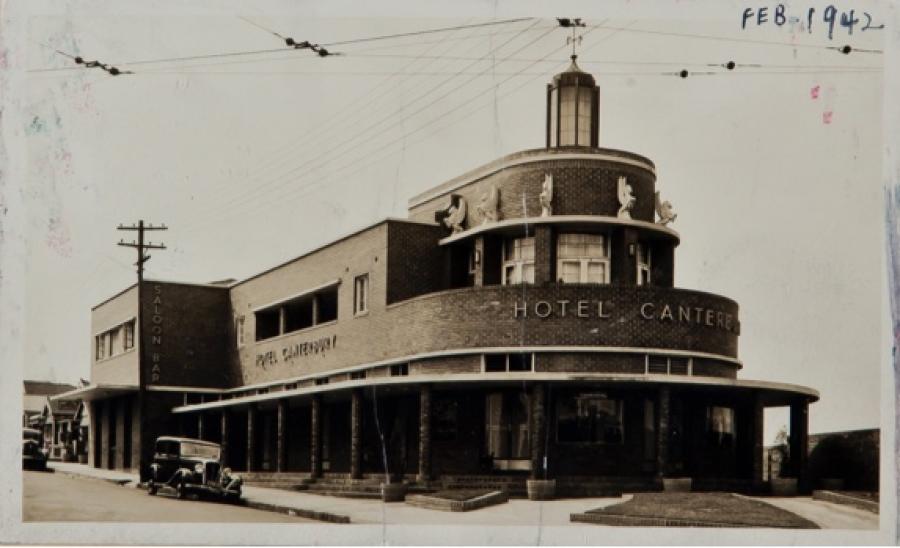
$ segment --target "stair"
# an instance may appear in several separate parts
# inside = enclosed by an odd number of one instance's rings
[[[238,472],[237,474],[241,477],[245,485],[270,488],[287,489],[291,490],[310,481],[309,473],[296,472],[284,472],[280,473],[270,472]]]
[[[461,475],[457,476],[451,475],[444,475],[438,480],[442,489],[486,489],[506,492],[510,497],[523,497],[527,496],[526,484],[526,476],[522,475]]]
[[[327,476],[306,483],[303,490],[313,494],[351,498],[377,499],[381,499],[381,484],[383,480],[379,478],[349,479],[349,477],[333,476]]]
[[[625,493],[661,491],[661,486],[655,478],[651,477],[602,477],[588,476],[584,477],[572,476],[557,478],[557,496],[576,497],[617,497]]]

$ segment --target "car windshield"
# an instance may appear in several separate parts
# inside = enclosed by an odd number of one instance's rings
[[[198,457],[208,459],[213,459],[218,460],[220,451],[219,447],[214,445],[210,445],[188,442],[181,442],[181,457]]]

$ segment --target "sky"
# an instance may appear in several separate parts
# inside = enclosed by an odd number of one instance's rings
[[[208,7],[166,11],[129,4],[112,11],[36,9],[18,33],[25,48],[1,59],[22,69],[14,83],[18,91],[3,121],[10,154],[20,161],[22,179],[11,187],[23,208],[5,234],[21,243],[21,365],[24,377],[75,383],[90,372],[90,308],[134,282],[134,250],[115,245],[124,236],[115,226],[142,220],[170,227],[150,239],[167,244],[147,264],[147,277],[192,282],[247,277],[386,217],[405,217],[407,198],[503,155],[544,145],[545,83],[568,64],[567,32],[550,17],[404,38],[327,46],[344,55],[320,58],[308,50],[287,50],[278,35],[322,44],[532,15],[475,2],[428,17],[416,13],[336,14],[318,4],[273,3],[240,12]],[[595,75],[600,87],[600,144],[645,155],[657,164],[658,189],[677,211],[676,286],[719,293],[740,303],[742,378],[812,385],[823,399],[810,407],[811,432],[875,427],[879,424],[884,310],[882,158],[882,65],[881,42],[880,30],[835,26],[830,40],[819,6],[814,24],[758,22],[755,14],[742,30],[744,5],[729,2],[686,4],[672,18],[625,2],[603,11],[585,11],[578,65]],[[97,68],[77,67],[68,54],[134,71],[114,77]],[[783,412],[767,413],[767,441],[787,419]],[[282,50],[254,55],[216,55],[278,48]],[[855,50],[848,55],[831,48],[847,44]],[[194,60],[143,62],[206,55]]]

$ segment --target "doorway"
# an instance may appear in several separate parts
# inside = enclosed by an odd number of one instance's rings
[[[498,391],[487,394],[485,404],[485,431],[486,453],[491,460],[493,470],[530,470],[531,462],[529,412],[530,406],[529,395],[523,390],[516,391]]]

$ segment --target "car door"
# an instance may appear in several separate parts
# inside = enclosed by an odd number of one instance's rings
[[[165,483],[169,481],[174,475],[178,468],[179,454],[179,445],[176,441],[168,440],[161,440],[157,442],[154,460],[159,466],[157,478],[160,482]]]

